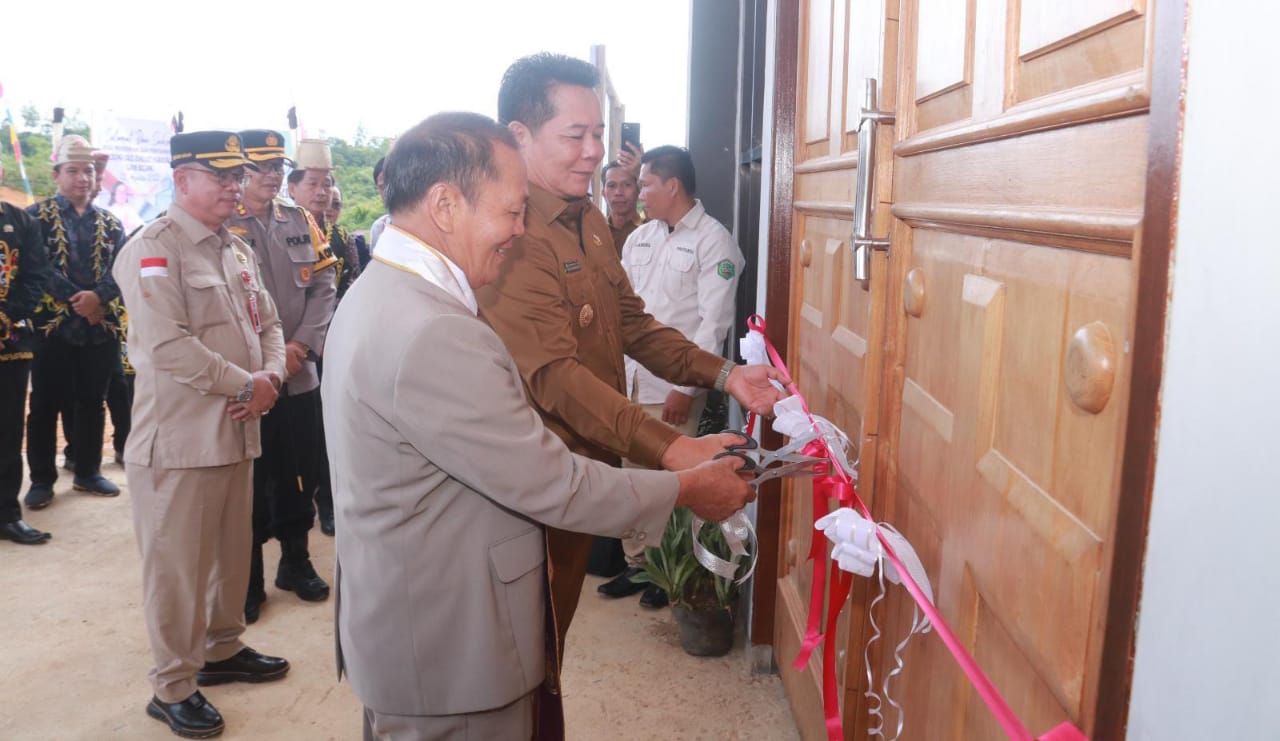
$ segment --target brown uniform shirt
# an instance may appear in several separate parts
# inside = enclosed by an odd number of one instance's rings
[[[615,464],[620,457],[658,468],[662,454],[679,433],[625,398],[624,354],[632,357],[659,376],[681,385],[712,386],[725,359],[702,350],[676,330],[659,323],[648,313],[625,275],[604,216],[584,199],[568,202],[530,183],[525,233],[503,266],[497,281],[476,291],[481,315],[503,340],[518,365],[529,395],[545,422],[574,451]]]
[[[620,257],[627,238],[633,232],[644,222],[637,216],[620,227],[614,227],[610,220],[609,227],[614,243],[615,248]]]

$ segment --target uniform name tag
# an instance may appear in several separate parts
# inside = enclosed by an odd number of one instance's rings
[[[575,260],[564,262],[563,266],[565,273],[569,274],[578,272],[582,269],[579,261]]]
[[[305,245],[311,245],[311,239],[309,234],[286,237],[286,244],[290,246]]]

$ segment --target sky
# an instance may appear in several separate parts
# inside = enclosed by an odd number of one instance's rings
[[[230,0],[122,0],[118,2],[69,0],[55,4],[25,2],[4,11],[5,32],[0,37],[0,108],[9,106],[20,123],[20,108],[33,103],[48,119],[59,104],[89,123],[96,112],[112,111],[119,117],[167,120],[181,109],[187,130],[267,128],[287,130],[286,110],[294,104],[308,136],[337,136],[351,141],[360,126],[369,137],[393,137],[434,112],[466,109],[495,117],[497,91],[503,71],[515,58],[547,50],[589,60],[592,45],[604,45],[612,85],[626,108],[625,120],[640,122],[644,147],[687,143],[689,0],[646,0],[642,17],[634,4],[602,0],[378,0],[294,2]]]

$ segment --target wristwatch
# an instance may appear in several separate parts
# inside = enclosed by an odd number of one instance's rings
[[[726,360],[724,364],[721,368],[714,382],[713,388],[717,391],[723,392],[728,379],[732,371],[737,365],[731,360]]]
[[[241,388],[236,398],[236,402],[245,403],[251,401],[254,395],[254,382],[252,378]]]

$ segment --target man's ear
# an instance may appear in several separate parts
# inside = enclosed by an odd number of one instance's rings
[[[531,142],[533,137],[533,133],[523,122],[517,121],[512,121],[507,125],[509,130],[515,138],[521,150],[526,148]]]
[[[454,185],[444,182],[438,182],[429,189],[425,199],[428,214],[435,226],[445,233],[452,233],[455,229],[457,220],[465,204],[462,194]]]

